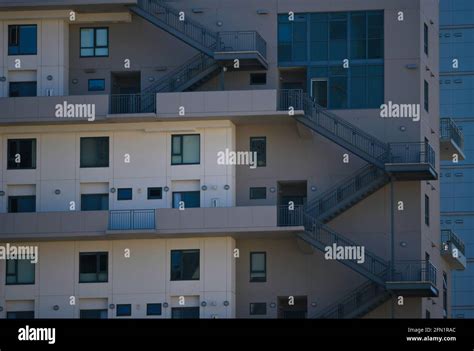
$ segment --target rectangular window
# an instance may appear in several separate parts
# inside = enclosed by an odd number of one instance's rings
[[[131,316],[131,312],[132,308],[131,309],[131,304],[117,304],[116,309],[116,315],[117,317],[124,316]]]
[[[80,57],[106,57],[109,55],[108,38],[109,37],[108,28],[80,28]]]
[[[80,310],[80,319],[107,319],[108,317],[107,309],[90,309],[86,310]]]
[[[179,281],[200,280],[200,252],[199,248],[194,250],[171,250],[171,281]]]
[[[200,312],[199,307],[175,307],[171,309],[171,318],[174,319],[199,319],[200,315]]]
[[[7,314],[6,318],[9,319],[34,319],[34,311],[13,311],[11,312],[7,312]]]
[[[192,135],[172,135],[172,146],[171,165],[179,165],[200,164],[200,134],[194,134]]]
[[[251,137],[250,140],[250,150],[252,153],[256,152],[257,158],[257,167],[265,167],[266,165],[266,137]]]
[[[311,82],[311,95],[319,106],[326,108],[327,108],[328,104],[328,80],[327,78],[323,79],[312,79]]]
[[[162,187],[151,187],[147,189],[147,198],[150,200],[158,199],[162,199]]]
[[[8,169],[36,169],[36,139],[8,139],[7,146],[8,159],[7,166]]]
[[[429,53],[429,29],[427,24],[425,22],[424,25],[424,51],[427,56]]]
[[[117,192],[117,200],[132,200],[132,192],[133,194],[132,188],[119,188]]]
[[[250,190],[250,199],[253,200],[262,199],[266,199],[266,187],[251,187]]]
[[[250,303],[250,315],[266,315],[267,313],[267,308],[266,303]]]
[[[160,316],[162,313],[162,304],[160,303],[150,303],[148,304],[147,305],[147,316]]]
[[[251,73],[250,76],[250,85],[265,85],[267,82],[267,77],[266,73]]]
[[[88,82],[88,91],[104,91],[105,89],[105,80],[103,79],[89,79]]]
[[[32,81],[28,82],[10,82],[9,85],[9,97],[33,97],[37,96],[37,82],[35,81]]]
[[[108,194],[85,194],[81,195],[81,211],[99,211],[108,210],[109,208],[109,201]]]
[[[30,262],[32,260],[20,259],[7,259],[6,262],[6,285],[18,285],[35,284],[35,264]]]
[[[109,167],[109,137],[80,137],[80,168],[90,168]]]
[[[35,212],[36,210],[36,196],[32,195],[34,196],[9,196],[8,199],[8,212],[11,213],[18,213]]]
[[[183,203],[185,208],[199,208],[200,206],[200,192],[198,191],[190,191],[188,192],[173,192],[173,208],[179,208],[180,206],[180,202],[182,202]]]
[[[429,198],[426,194],[425,197],[425,223],[428,227],[430,224],[430,209]]]
[[[266,252],[250,252],[250,282],[266,282]]]
[[[424,108],[426,112],[429,112],[429,85],[427,81],[425,79],[424,84]]]
[[[100,283],[108,281],[108,252],[94,252],[90,253],[79,253],[79,283]]]
[[[33,24],[27,25],[8,25],[8,55],[37,55],[37,25]]]

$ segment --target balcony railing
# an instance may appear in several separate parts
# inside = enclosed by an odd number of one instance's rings
[[[156,228],[155,219],[155,210],[151,209],[147,210],[114,210],[109,212],[109,230],[151,230]]]
[[[294,205],[294,208],[292,209],[287,205],[282,205],[277,207],[278,209],[278,216],[277,218],[278,222],[278,226],[303,226],[303,217],[304,205]]]
[[[401,261],[395,262],[394,267],[394,271],[393,276],[391,280],[395,281],[412,282],[430,282],[436,287],[436,279],[437,271],[432,263],[426,260],[409,260],[407,261]]]
[[[400,143],[389,143],[390,152],[389,163],[401,163],[405,164],[409,163],[418,164],[423,163],[431,165],[432,168],[435,168],[436,164],[436,160],[435,153],[433,149],[428,143],[424,142],[404,142]]]
[[[441,251],[446,251],[445,249],[446,245],[450,245],[451,244],[456,247],[459,251],[461,253],[465,256],[465,245],[461,238],[458,237],[452,230],[448,229],[444,229],[442,230],[441,231]]]
[[[453,140],[457,145],[459,148],[463,149],[464,147],[464,137],[463,133],[456,124],[451,118],[442,118],[440,121],[440,138],[443,139]]]
[[[223,32],[218,32],[219,39],[216,51],[221,52],[236,52],[255,51],[259,53],[264,58],[266,58],[266,43],[259,33],[255,31],[227,31]]]
[[[110,114],[122,114],[145,113],[156,113],[156,94],[146,93],[141,94],[114,94],[110,96],[110,109],[109,107]]]

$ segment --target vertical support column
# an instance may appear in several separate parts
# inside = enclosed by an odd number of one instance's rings
[[[390,210],[391,214],[390,218],[391,232],[390,236],[391,238],[391,247],[390,252],[391,256],[390,261],[390,275],[389,279],[393,281],[394,277],[395,261],[395,210],[394,187],[394,179],[395,178],[391,177],[390,182]],[[397,300],[396,296],[392,295],[391,302],[391,318],[394,319],[395,317],[395,305]]]

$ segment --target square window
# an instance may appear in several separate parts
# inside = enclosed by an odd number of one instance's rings
[[[262,199],[266,199],[266,187],[251,187],[250,190],[250,199],[253,200]]]
[[[266,73],[251,73],[250,76],[250,85],[265,85],[267,82],[267,77]]]
[[[200,134],[194,134],[192,135],[172,135],[172,144],[171,165],[185,165],[200,164]]]
[[[119,188],[117,192],[117,200],[121,201],[122,200],[132,200],[132,192],[133,194],[132,188]]]
[[[266,315],[267,313],[267,308],[266,303],[250,303],[250,315]]]
[[[109,55],[108,40],[108,28],[80,28],[80,57],[105,57]]]
[[[29,260],[23,259],[7,259],[6,262],[6,285],[18,285],[35,284],[35,269],[36,265]]]
[[[109,167],[109,137],[80,137],[80,168],[90,168]]]
[[[79,283],[100,283],[108,281],[108,252],[94,252],[90,253],[79,253]]]
[[[37,25],[31,24],[26,25],[8,25],[8,55],[37,55]]]
[[[147,189],[147,197],[149,200],[162,199],[162,187],[151,187]]]
[[[179,281],[200,280],[200,250],[197,249],[193,250],[171,250],[171,281]]]
[[[88,82],[88,91],[104,91],[105,89],[105,79],[89,79]]]
[[[150,316],[160,316],[162,313],[162,304],[160,303],[151,303],[147,304],[147,315]]]
[[[8,139],[7,146],[8,161],[7,166],[8,169],[36,169],[36,139]]]
[[[117,304],[116,309],[116,316],[131,316],[131,304]]]

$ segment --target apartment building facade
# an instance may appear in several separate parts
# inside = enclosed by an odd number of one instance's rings
[[[474,26],[474,4],[469,1],[441,0],[440,6],[440,116],[445,122],[449,118],[454,120],[464,135],[464,157],[457,162],[452,160],[444,161],[441,165],[441,224],[443,229],[454,231],[465,242],[467,266],[464,272],[453,272],[452,313],[452,318],[474,318],[474,288],[473,279],[474,275],[473,266],[474,260],[472,230],[472,218],[474,211],[472,180],[472,138],[474,107],[472,103],[473,89],[473,65],[472,54],[474,50],[473,44]]]
[[[0,318],[442,318],[450,315],[451,270],[465,267],[463,242],[451,231],[440,234],[439,163],[462,151],[454,121],[447,138],[440,137],[439,94],[438,2],[434,0],[332,1],[186,1],[67,0],[63,1],[0,1],[0,178],[0,244],[39,247],[38,263],[21,260],[0,260]]]

